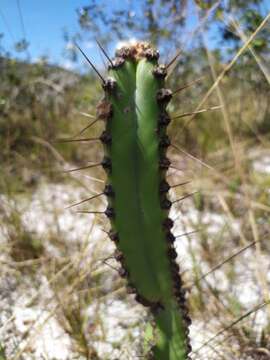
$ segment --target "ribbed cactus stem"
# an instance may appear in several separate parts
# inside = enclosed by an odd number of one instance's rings
[[[180,360],[189,359],[188,354],[191,350],[188,337],[188,326],[190,322],[186,305],[185,294],[179,273],[179,267],[175,261],[177,254],[174,248],[174,237],[171,231],[174,222],[168,217],[171,203],[167,196],[170,188],[165,178],[170,163],[165,154],[170,142],[165,130],[170,121],[166,108],[172,96],[172,92],[165,88],[166,67],[158,64],[158,53],[146,43],[138,43],[118,50],[109,70],[109,77],[104,84],[105,96],[98,109],[99,115],[106,120],[106,129],[102,136],[105,149],[105,167],[108,177],[107,191],[108,205],[106,212],[111,221],[112,228],[110,236],[117,246],[116,258],[121,262],[120,275],[127,278],[129,291],[134,293],[137,301],[150,308],[155,322],[155,344],[152,350],[152,358],[159,360]]]

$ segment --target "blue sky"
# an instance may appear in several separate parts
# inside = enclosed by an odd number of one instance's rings
[[[87,5],[87,1],[77,0],[68,1],[64,0],[49,0],[45,1],[35,0],[20,0],[19,2],[21,9],[26,36],[30,43],[29,51],[31,56],[31,60],[34,61],[42,55],[48,55],[52,62],[68,66],[68,62],[63,55],[63,49],[65,45],[63,38],[63,29],[66,28],[70,33],[74,33],[79,30],[75,10],[83,5]],[[0,32],[4,33],[3,46],[14,55],[14,40],[18,41],[23,38],[23,29],[21,23],[17,4],[17,0],[0,0]],[[20,57],[26,57],[23,53]]]
[[[79,31],[80,27],[77,20],[78,16],[75,10],[90,4],[88,0],[49,0],[45,1],[37,0],[0,0],[0,33],[4,33],[4,37],[2,42],[4,49],[9,51],[11,55],[23,59],[27,59],[27,53],[18,54],[14,49],[14,43],[22,39],[25,33],[26,39],[30,42],[29,51],[31,61],[35,61],[43,55],[47,55],[52,63],[56,63],[68,68],[75,65],[64,56],[64,49],[66,44],[63,38],[64,28],[71,35]],[[96,44],[90,41],[86,41],[79,44],[95,63],[102,65],[100,54]],[[108,3],[107,11],[112,7],[119,5],[119,0],[110,0]],[[80,57],[81,64],[84,64],[84,59]],[[20,10],[22,15],[22,22],[20,15]]]
[[[14,41],[18,41],[24,37],[24,30],[27,39],[30,43],[29,52],[31,57],[31,61],[35,61],[42,55],[47,55],[52,63],[57,63],[68,68],[72,64],[64,56],[63,50],[65,45],[63,38],[63,29],[65,29],[71,34],[76,33],[79,29],[77,18],[76,9],[89,4],[88,0],[49,0],[45,1],[35,0],[0,0],[0,33],[4,33],[3,46],[15,56],[14,47]],[[81,44],[83,48],[95,63],[101,63],[99,51],[94,43],[87,41]],[[192,16],[188,21],[188,26],[190,29],[195,26]],[[265,0],[261,3],[270,10],[270,0]],[[24,29],[21,23],[18,2],[20,5],[23,21]],[[108,4],[112,4],[117,5],[119,0],[108,0]],[[22,53],[18,57],[26,59],[26,54]],[[80,62],[83,63],[83,58]]]
[[[35,61],[42,55],[47,55],[52,63],[56,63],[68,68],[73,65],[64,55],[63,51],[65,44],[63,37],[63,30],[66,29],[71,35],[80,30],[77,20],[76,10],[84,6],[89,4],[89,0],[49,0],[45,1],[35,0],[0,0],[0,33],[4,33],[3,45],[12,55],[21,58],[26,58],[26,53],[19,54],[14,51],[14,42],[18,41],[24,37],[24,31],[28,41],[30,42],[29,51],[31,57],[31,61]],[[80,45],[96,64],[102,65],[99,50],[94,42],[86,41]],[[119,5],[120,0],[112,0],[108,0],[107,12],[112,7]],[[195,25],[195,21],[194,16],[188,19],[188,26],[191,30]],[[134,0],[133,7],[139,14],[139,0]],[[18,7],[19,2],[23,20],[23,25],[21,22],[20,13]],[[79,62],[83,63],[82,57]],[[123,2],[129,0],[121,0]]]

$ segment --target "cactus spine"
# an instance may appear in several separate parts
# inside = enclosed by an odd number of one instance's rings
[[[117,244],[116,258],[121,264],[120,275],[127,278],[129,291],[134,293],[137,301],[151,309],[155,323],[155,344],[151,351],[151,358],[158,360],[180,360],[189,359],[188,355],[191,350],[188,337],[188,328],[190,321],[185,301],[185,294],[179,273],[179,267],[175,261],[177,254],[174,248],[174,237],[171,231],[173,222],[168,216],[172,202],[166,197],[170,187],[165,178],[170,163],[165,154],[170,143],[165,129],[170,121],[166,108],[172,96],[172,92],[165,88],[166,67],[158,64],[158,52],[146,43],[138,43],[118,50],[114,59],[109,67],[109,78],[102,84],[106,95],[98,107],[98,116],[106,121],[106,128],[101,137],[105,151],[105,156],[102,164],[108,175],[108,182],[104,192],[108,198],[108,206],[105,212],[111,222],[110,238]]]

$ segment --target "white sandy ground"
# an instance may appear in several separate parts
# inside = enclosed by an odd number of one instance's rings
[[[264,151],[266,152],[262,154],[262,153],[261,149],[260,151],[253,151],[251,155],[252,155],[253,160],[252,162],[252,166],[254,171],[259,172],[263,174],[270,174],[270,159],[268,151]]]
[[[10,272],[1,275],[0,290],[1,311],[0,318],[0,341],[6,348],[8,359],[63,360],[80,359],[74,352],[74,343],[62,326],[53,310],[58,304],[47,278],[40,267],[33,276],[25,273],[22,281],[6,250],[0,252],[0,261],[9,265]],[[86,267],[93,257],[103,259],[112,254],[114,247],[101,230],[104,220],[101,214],[93,227],[93,215],[77,215],[73,209],[67,210],[63,208],[85,197],[85,192],[69,185],[41,184],[32,195],[31,199],[22,197],[16,199],[16,207],[22,215],[23,226],[35,236],[41,239],[49,256],[62,257],[59,247],[47,240],[53,235],[65,240],[71,250],[70,256],[75,258],[79,248],[85,246],[86,257],[83,263]],[[106,296],[101,299],[92,301],[86,312],[87,326],[91,343],[101,359],[116,360],[137,359],[140,335],[146,318],[146,311],[129,296],[128,301],[122,297]],[[208,277],[208,282],[221,292],[232,291],[241,304],[248,310],[260,302],[256,277],[256,264],[251,262],[253,249],[249,249],[237,259],[236,271],[244,280],[231,288],[222,268]],[[179,255],[178,260],[182,270],[189,271],[193,265],[190,253],[191,247],[195,255],[198,250],[198,236],[194,235],[177,238],[176,248]],[[192,229],[191,224],[198,223],[199,214],[195,209],[191,210],[191,203],[188,199],[188,211],[178,207],[173,209],[170,216],[177,220],[173,231],[176,236]],[[191,327],[192,346],[195,350],[214,334],[211,330],[211,323],[215,328],[215,320],[210,317],[207,325],[195,319]],[[215,213],[209,213],[199,220],[204,224],[208,224],[208,232],[213,235],[218,234],[221,229],[226,229],[228,220],[226,216]],[[107,270],[103,286],[104,290],[111,290],[116,279],[116,271],[105,265],[99,265]],[[192,358],[200,360],[215,359],[215,355],[209,346]],[[5,250],[8,244],[7,229],[3,223],[0,228],[0,247]],[[254,170],[270,172],[270,157],[259,163],[254,162]],[[259,328],[265,324],[265,311],[261,310],[257,314],[254,327]],[[7,212],[15,206],[15,202],[1,195],[1,201]],[[237,235],[240,225],[236,222],[229,228]],[[204,273],[210,269],[203,263],[199,263]],[[100,201],[100,210],[104,209],[107,203]],[[262,259],[267,265],[269,271],[269,259]],[[215,350],[222,349],[222,345],[215,345]],[[97,320],[102,326],[95,327]]]

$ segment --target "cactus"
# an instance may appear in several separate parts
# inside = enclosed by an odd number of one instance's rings
[[[174,246],[175,238],[172,233],[173,222],[168,216],[172,203],[167,196],[170,187],[166,180],[166,173],[171,163],[165,155],[170,142],[165,130],[170,121],[166,108],[172,96],[172,91],[165,88],[166,66],[158,64],[158,52],[148,44],[140,42],[120,49],[116,53],[116,57],[110,61],[107,81],[101,77],[105,94],[97,109],[97,118],[105,120],[105,129],[100,138],[104,145],[105,156],[101,164],[107,173],[107,182],[104,192],[107,196],[108,206],[105,212],[111,223],[110,239],[118,246],[114,256],[121,264],[119,275],[126,278],[129,292],[134,294],[137,301],[150,309],[154,319],[153,335],[155,343],[149,354],[149,358],[159,360],[179,360],[190,359],[189,354],[191,350],[188,335],[188,328],[190,321],[186,304],[185,293],[179,273],[179,267],[175,260],[177,256]]]

